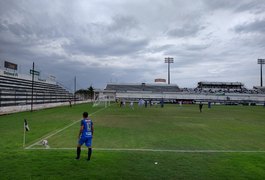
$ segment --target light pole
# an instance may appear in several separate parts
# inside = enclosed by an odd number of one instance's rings
[[[165,63],[169,64],[168,65],[168,84],[170,84],[170,64],[173,63],[174,63],[174,58],[170,57],[166,57],[168,58],[165,58]]]
[[[265,64],[265,59],[258,59],[257,63],[260,64],[260,79],[261,83],[260,81],[261,87],[263,86],[262,73],[262,65]]]
[[[35,72],[34,68],[35,66],[33,61],[32,74],[32,81],[31,94],[31,113],[33,110],[33,96],[34,82],[34,78]]]

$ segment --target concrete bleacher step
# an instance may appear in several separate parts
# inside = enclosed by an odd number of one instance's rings
[[[27,104],[32,101],[31,100],[32,81],[29,80],[16,78],[5,76],[0,75],[0,107],[17,105],[22,104]],[[68,99],[73,99],[73,94],[57,84],[51,84],[43,82],[34,82],[33,102],[36,104],[42,103],[61,102],[66,102],[70,100]]]

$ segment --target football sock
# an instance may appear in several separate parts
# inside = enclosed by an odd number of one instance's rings
[[[92,152],[92,148],[88,148],[88,159],[86,160],[90,160]]]
[[[79,159],[80,157],[81,151],[81,147],[77,147],[77,155],[76,159]]]

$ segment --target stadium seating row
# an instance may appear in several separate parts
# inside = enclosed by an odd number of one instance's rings
[[[32,81],[25,79],[17,78],[6,76],[4,76],[0,75],[0,107],[6,106],[10,106],[23,105],[31,104],[31,99],[33,96],[33,103],[36,104],[51,103],[60,102],[64,102],[68,101],[73,98],[73,94],[72,94],[57,84],[53,84],[44,82],[34,82],[33,95],[32,97]]]

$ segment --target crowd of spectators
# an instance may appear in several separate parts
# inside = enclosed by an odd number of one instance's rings
[[[239,89],[226,89],[210,88],[200,88],[196,87],[198,88],[180,88],[181,92],[189,93],[202,94],[223,94],[228,93],[245,94],[265,94],[265,90],[261,89],[249,89],[245,88]]]

